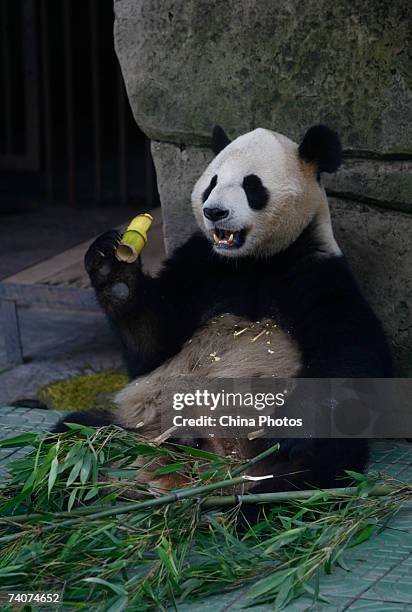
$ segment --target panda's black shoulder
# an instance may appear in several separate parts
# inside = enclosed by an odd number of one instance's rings
[[[301,350],[309,357],[318,353],[330,356],[319,371],[324,376],[389,377],[393,375],[392,357],[382,324],[364,295],[344,255],[337,255],[323,257],[308,263],[298,276],[291,270],[288,280],[288,290],[284,294],[285,298],[282,305],[282,310],[293,323],[290,328],[298,340]],[[340,355],[341,359],[334,362],[334,355]]]
[[[192,234],[187,241],[175,249],[171,255],[164,262],[162,268],[162,276],[165,282],[170,283],[178,283],[184,285],[188,283],[192,284],[195,280],[199,283],[206,283],[208,278],[213,278],[214,273],[218,270],[221,272],[225,267],[223,259],[214,253],[210,242],[200,230]]]
[[[172,269],[179,266],[182,262],[186,265],[192,261],[193,263],[200,262],[211,259],[211,247],[210,243],[201,231],[199,230],[193,233],[184,243],[177,247],[165,261],[163,265],[165,269]]]

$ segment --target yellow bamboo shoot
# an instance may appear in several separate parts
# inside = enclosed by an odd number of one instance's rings
[[[148,213],[144,213],[137,216],[133,219],[127,228],[116,251],[116,258],[120,261],[127,263],[132,263],[136,261],[147,241],[147,233],[153,221],[153,217]]]

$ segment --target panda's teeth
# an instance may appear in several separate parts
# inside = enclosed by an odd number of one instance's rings
[[[216,246],[230,248],[237,246],[237,242],[240,235],[240,231],[232,231],[224,229],[216,228],[212,230],[213,234],[213,240]]]

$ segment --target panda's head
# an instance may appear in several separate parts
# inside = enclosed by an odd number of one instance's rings
[[[333,241],[330,225],[326,196],[320,181],[320,173],[325,172],[335,172],[341,163],[342,151],[338,136],[326,126],[319,125],[310,128],[299,145],[282,135],[266,129],[259,128],[230,141],[221,128],[215,127],[213,135],[213,146],[216,156],[196,183],[192,195],[192,205],[197,222],[210,241],[215,251],[227,256],[266,256],[283,250],[292,244],[312,221],[318,222]]]

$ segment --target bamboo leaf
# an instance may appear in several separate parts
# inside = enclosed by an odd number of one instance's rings
[[[279,591],[280,586],[282,582],[286,580],[289,574],[289,570],[279,570],[260,580],[254,584],[248,593],[247,596],[248,599],[260,599],[263,595],[267,595],[268,592],[275,593]]]
[[[176,472],[181,471],[185,468],[186,464],[184,463],[173,463],[175,464],[170,464],[159,468],[154,471],[154,476],[164,475]]]
[[[345,470],[345,473],[349,476],[355,481],[360,482],[364,482],[366,477],[365,478],[365,474],[357,472],[350,470]]]
[[[293,576],[288,576],[282,583],[279,590],[278,594],[275,600],[274,605],[275,610],[282,610],[289,602],[293,596],[294,587]]]
[[[127,595],[123,596],[120,596],[111,604],[110,608],[107,609],[106,612],[123,612],[127,609],[128,603],[129,600]]]
[[[86,436],[94,435],[96,431],[95,429],[87,426],[76,423],[67,422],[63,422],[70,430],[85,434]]]
[[[39,433],[34,433],[28,432],[30,433],[25,433],[9,438],[3,439],[5,440],[0,440],[0,448],[9,448],[22,446],[33,445],[37,441],[39,437]]]
[[[369,524],[358,532],[354,538],[351,541],[349,546],[352,547],[356,546],[365,541],[369,539],[372,535],[375,529],[375,524]]]
[[[79,490],[78,488],[74,488],[71,492],[69,497],[67,507],[69,512],[71,511],[74,504]]]
[[[119,612],[129,609],[175,609],[188,597],[202,607],[199,599],[244,585],[248,590],[248,602],[253,605],[268,604],[271,609],[280,610],[304,590],[315,599],[323,600],[319,587],[319,574],[333,569],[348,546],[362,543],[375,533],[401,505],[412,498],[412,486],[389,478],[359,477],[358,486],[333,489],[234,495],[233,487],[244,483],[244,477],[232,478],[239,462],[195,449],[193,455],[184,447],[169,445],[163,449],[150,445],[139,435],[108,426],[85,435],[84,429],[72,430],[46,441],[41,435],[34,443],[34,450],[8,466],[11,476],[0,488],[0,549],[6,553],[0,557],[1,578],[6,588],[52,591],[56,584],[65,584],[65,597],[72,605]],[[140,473],[157,469],[161,472],[191,474],[191,486],[155,496],[139,482]],[[260,508],[260,521],[245,532],[236,530],[237,519],[247,504]],[[129,485],[124,478],[134,472],[139,497],[128,496]],[[134,471],[131,466],[139,455],[141,467]],[[167,457],[167,464],[159,468],[158,457]],[[65,483],[70,479],[71,483],[66,496]],[[262,453],[249,461],[262,460]]]
[[[185,581],[181,584],[181,589],[182,587],[183,591],[181,595],[181,599],[182,601],[187,598],[187,596],[193,592],[196,589],[202,585],[203,585],[203,581],[201,579],[195,578],[189,578],[189,579]]]
[[[178,573],[173,561],[173,557],[169,555],[167,551],[161,546],[158,546],[157,551],[160,559],[170,573],[175,577],[177,577]]]
[[[48,479],[48,495],[50,498],[50,494],[53,487],[56,481],[58,471],[59,463],[57,457],[55,457],[52,461]]]
[[[73,467],[71,471],[67,480],[66,484],[68,487],[72,485],[79,475],[83,464],[83,457],[81,457]]]
[[[288,530],[280,534],[269,540],[269,545],[264,551],[265,554],[269,554],[274,552],[298,539],[306,530],[306,526]]]
[[[98,487],[94,487],[90,489],[90,490],[86,495],[84,499],[84,501],[88,501],[96,496],[99,492],[99,488]]]
[[[127,591],[122,587],[118,585],[112,583],[106,580],[96,577],[90,577],[82,579],[85,582],[98,584],[110,589],[118,595],[127,597]]]
[[[221,461],[221,457],[209,452],[199,449],[183,445],[178,444],[174,444],[175,447],[181,450],[186,454],[190,455],[190,456],[204,459],[208,461]]]
[[[80,481],[83,485],[84,484],[86,483],[90,474],[92,462],[92,458],[90,454],[86,454],[86,455],[83,461],[80,471]]]

